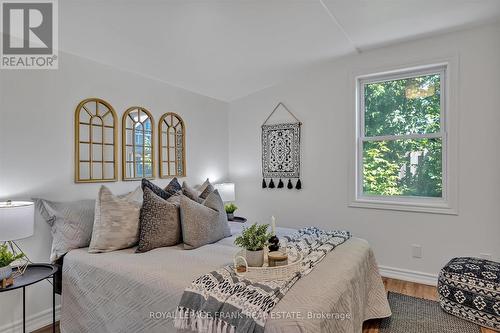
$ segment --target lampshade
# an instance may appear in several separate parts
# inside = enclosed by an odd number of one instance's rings
[[[9,201],[7,202],[0,202],[0,241],[11,241],[26,238],[32,236],[34,232],[34,203],[27,201]]]
[[[228,202],[235,201],[235,184],[233,183],[222,183],[218,184],[215,184],[213,188],[217,189],[221,197],[224,202]]]

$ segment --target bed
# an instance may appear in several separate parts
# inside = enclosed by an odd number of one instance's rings
[[[173,326],[174,313],[185,288],[194,278],[231,262],[236,249],[233,243],[235,236],[241,231],[242,223],[230,223],[233,236],[194,250],[184,250],[182,245],[157,249],[141,254],[134,253],[135,248],[100,254],[89,254],[86,249],[71,250],[65,257],[63,268],[61,329],[62,333],[85,332],[163,332],[178,332]],[[311,273],[298,281],[273,310],[265,326],[265,333],[324,332],[361,332],[364,320],[387,317],[391,314],[385,291],[372,250],[366,240],[351,238],[326,256]],[[293,229],[277,228],[278,235],[293,233]]]

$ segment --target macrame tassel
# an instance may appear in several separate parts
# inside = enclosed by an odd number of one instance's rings
[[[265,180],[263,177],[262,184],[262,188],[267,188],[267,185]]]
[[[283,188],[284,186],[284,184],[282,180],[280,178],[279,180],[279,184],[278,182],[277,188]]]
[[[291,179],[288,180],[287,188],[289,189],[293,189],[293,185],[291,181]]]
[[[299,178],[298,180],[295,187],[297,190],[300,190],[302,186],[301,184],[301,180]]]
[[[275,188],[275,185],[272,178],[269,183],[269,188]]]

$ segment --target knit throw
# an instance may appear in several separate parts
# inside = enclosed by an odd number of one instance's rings
[[[332,250],[349,239],[352,235],[347,231],[327,231],[312,227],[307,227],[299,230],[294,234],[282,237],[287,240],[287,251],[292,254],[300,254],[303,258],[300,269],[298,273],[283,280],[269,281],[251,281],[237,275],[232,266],[226,266],[201,276],[195,280],[185,290],[176,311],[174,326],[179,329],[183,329],[206,333],[263,333],[266,320],[269,316],[271,311],[298,279],[310,273],[313,268]]]

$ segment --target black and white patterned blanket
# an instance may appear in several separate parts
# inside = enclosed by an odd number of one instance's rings
[[[233,267],[227,266],[199,277],[190,286],[186,288],[177,309],[174,324],[175,328],[210,333],[249,333],[253,332],[260,333],[264,332],[265,323],[271,311],[298,279],[306,275],[330,252],[337,246],[343,243],[351,237],[350,231],[326,231],[313,227],[299,229],[295,234],[283,237],[287,240],[288,251],[300,253],[303,257],[302,266],[300,272],[284,280],[265,282],[252,282],[235,274]]]

